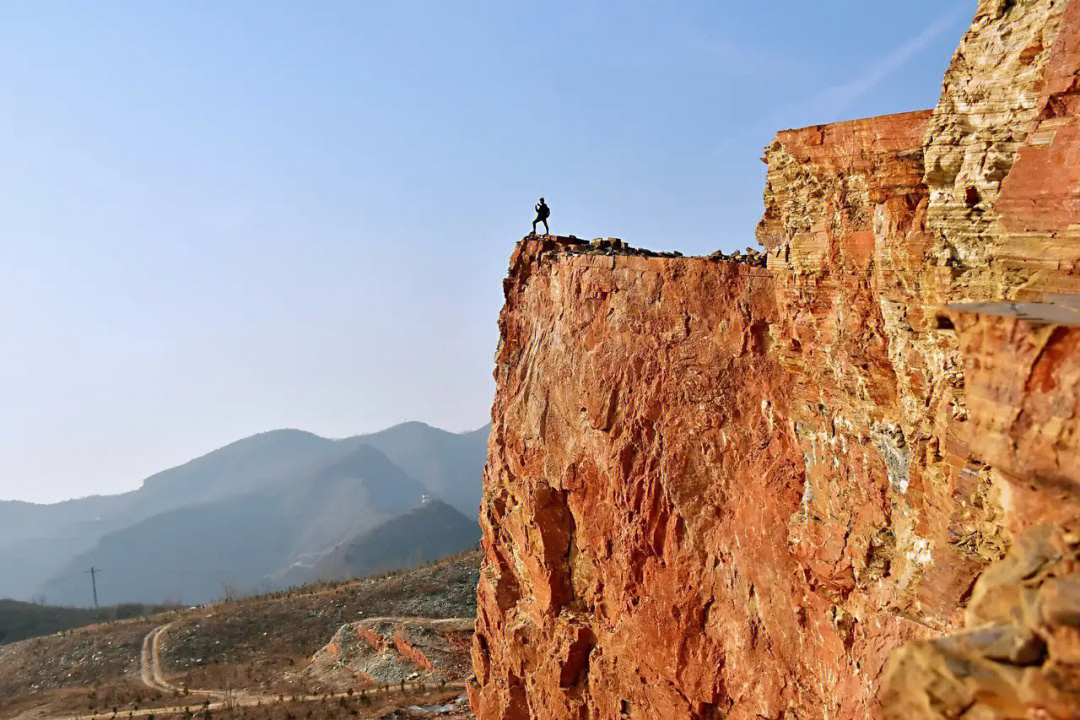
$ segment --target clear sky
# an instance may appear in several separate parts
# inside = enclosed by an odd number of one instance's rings
[[[502,280],[513,243],[528,231],[537,195],[547,197],[554,233],[620,237],[634,245],[698,254],[750,245],[762,205],[762,150],[777,129],[934,106],[947,62],[975,10],[975,0],[695,2],[224,2],[0,1],[0,497],[45,501],[134,488],[148,475],[255,432],[288,426],[341,437],[415,419],[458,432],[487,422]]]

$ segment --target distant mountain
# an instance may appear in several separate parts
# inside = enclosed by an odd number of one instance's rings
[[[407,473],[430,489],[432,493],[468,517],[476,517],[482,492],[482,477],[490,424],[470,433],[455,434],[417,422],[401,424],[380,432],[361,437],[363,441],[379,450]]]
[[[42,583],[61,568],[73,555],[93,543],[109,525],[107,520],[111,507],[120,507],[126,503],[126,494],[108,497],[91,497],[48,505],[41,505],[11,501],[0,501],[0,596],[28,600],[33,597]]]
[[[471,549],[478,543],[481,534],[478,522],[472,518],[467,518],[451,506],[437,500],[431,500],[414,509],[356,537],[327,556],[309,575],[309,581],[357,577],[393,569],[406,568],[441,559],[458,552]]]
[[[148,478],[140,489],[119,495],[93,497],[50,505],[0,501],[0,596],[28,599],[43,594],[48,602],[86,606],[92,601],[86,571],[92,564],[104,570],[99,591],[105,602],[204,602],[226,592],[275,587],[317,566],[336,547],[413,508],[425,494],[466,507],[473,518],[479,499],[488,428],[458,435],[417,423],[409,423],[369,435],[333,440],[296,430],[279,430],[250,437]]]
[[[43,584],[58,573],[75,557],[87,551],[104,536],[162,513],[239,495],[266,484],[300,477],[351,449],[347,441],[334,441],[296,430],[281,430],[256,435],[231,444],[177,467],[152,475],[138,490],[111,496],[96,496],[47,505],[7,501],[0,502],[0,597],[27,600],[39,595]],[[91,603],[88,587],[81,597],[80,604]]]
[[[103,537],[94,548],[76,557],[57,577],[46,583],[40,592],[53,603],[77,604],[86,597],[86,579],[80,571],[92,565],[104,569],[100,589],[103,601],[203,603],[231,594],[276,588],[291,566],[312,567],[327,553],[342,542],[414,507],[428,491],[370,446],[361,446],[309,475],[222,500],[163,513]]]

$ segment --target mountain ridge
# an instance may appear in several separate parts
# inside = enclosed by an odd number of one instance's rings
[[[416,565],[436,560],[444,553],[463,552],[476,546],[481,536],[479,522],[463,515],[450,505],[439,500],[427,499],[415,508],[352,538],[338,546],[319,563],[308,576],[307,581],[312,582],[344,577],[358,577],[409,565]]]
[[[260,498],[278,524],[303,523],[279,560],[290,563],[309,555],[314,563],[333,547],[416,506],[425,494],[445,499],[474,516],[479,499],[488,425],[466,433],[452,433],[416,421],[396,425],[378,432],[335,439],[296,429],[278,429],[247,436],[146,478],[138,489],[114,495],[99,495],[47,504],[0,500],[0,596],[25,601],[43,594],[50,601],[86,605],[91,597],[82,574],[95,560],[96,547],[124,538],[139,545],[160,545],[179,553],[183,544],[165,542],[153,534],[150,519],[181,511],[190,526],[200,526],[193,519],[205,511],[225,522],[230,513],[221,507]],[[319,482],[329,483],[337,494],[337,506],[289,490],[289,484],[306,487]],[[321,509],[313,517],[283,511],[286,496]],[[341,482],[345,475],[361,476],[367,468],[366,489]],[[208,599],[206,582],[198,598],[169,597],[187,602]],[[264,567],[267,576],[286,575],[280,567]],[[160,594],[139,592],[149,603],[164,599]],[[124,603],[132,598],[114,595],[111,600]]]

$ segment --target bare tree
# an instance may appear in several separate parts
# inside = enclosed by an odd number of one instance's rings
[[[231,673],[226,673],[225,686],[222,697],[222,703],[223,709],[227,712],[229,716],[235,716],[239,708],[237,694],[234,688],[233,678]]]

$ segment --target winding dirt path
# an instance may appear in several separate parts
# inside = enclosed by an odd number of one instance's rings
[[[355,693],[317,694],[278,696],[256,694],[241,690],[233,691],[202,689],[189,689],[188,693],[216,698],[216,701],[205,700],[199,703],[145,708],[117,713],[109,712],[70,716],[62,720],[114,720],[130,717],[145,717],[199,712],[205,710],[215,711],[229,706],[236,708],[295,702],[307,702],[333,700],[355,697]],[[160,647],[162,637],[176,620],[153,629],[144,637],[140,657],[140,678],[144,685],[160,692],[180,694],[184,690],[166,681],[162,671]],[[409,691],[426,689],[419,681],[395,685],[389,690],[368,689],[374,699],[388,700],[398,695],[403,696]],[[465,682],[451,682],[438,689],[448,691],[465,690]]]
[[[180,692],[182,689],[168,683],[165,679],[161,669],[160,656],[160,645],[162,636],[176,621],[159,626],[150,631],[143,639],[140,661],[140,678],[143,683],[150,688],[165,692]],[[215,691],[206,691],[206,694],[215,694]]]

